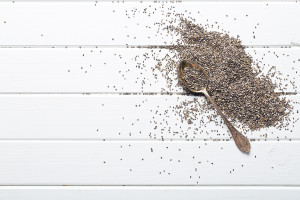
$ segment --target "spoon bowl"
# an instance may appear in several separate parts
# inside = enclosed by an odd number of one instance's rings
[[[181,78],[184,84],[188,89],[189,90],[194,93],[203,93],[203,91],[207,91],[207,89],[209,82],[208,76],[204,69],[199,65],[191,61],[183,60],[180,64],[179,71]],[[204,75],[206,83],[205,86],[198,90],[194,88],[192,88],[185,78],[184,71],[187,68],[192,68],[198,70]]]

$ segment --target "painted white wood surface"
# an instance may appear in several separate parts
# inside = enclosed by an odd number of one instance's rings
[[[292,3],[282,2],[284,3],[257,3],[259,2],[249,3],[185,2],[179,4],[173,3],[160,3],[146,2],[140,3],[132,2],[124,3],[121,1],[116,3],[108,2],[96,2],[53,3],[49,2],[39,3],[15,3],[11,2],[7,3],[1,3],[0,8],[0,16],[1,20],[0,27],[0,44],[3,46],[58,45],[89,45],[93,46],[100,45],[157,45],[170,44],[176,40],[168,34],[157,34],[157,29],[153,24],[164,18],[168,12],[174,11],[180,13],[196,18],[196,23],[209,24],[213,24],[217,21],[220,29],[215,25],[211,30],[222,30],[229,31],[232,36],[240,35],[244,45],[299,45],[300,41],[299,37],[300,33],[298,26],[300,22],[300,4],[296,2]],[[142,13],[145,7],[150,15]],[[255,33],[255,39],[253,36],[253,30]],[[172,7],[171,11],[168,9]]]
[[[170,44],[176,40],[168,35],[156,35],[156,28],[152,24],[163,19],[169,8],[195,18],[198,23],[212,24],[217,20],[221,28],[211,27],[210,31],[224,29],[234,36],[239,35],[253,57],[266,64],[266,70],[274,64],[288,78],[286,91],[299,93],[298,89],[288,84],[289,80],[295,81],[295,85],[299,87],[299,81],[300,5],[297,1],[267,2],[205,2],[192,0],[182,3],[160,3],[131,1],[127,3],[106,1],[105,2],[83,1],[52,2],[41,0],[21,0],[0,2],[0,48],[0,61],[0,186],[0,199],[142,199],[200,199],[239,199],[243,198],[262,199],[300,199],[299,121],[291,124],[288,129],[277,130],[272,128],[246,134],[253,141],[250,156],[240,153],[230,138],[226,127],[217,126],[211,123],[201,127],[196,135],[193,126],[180,122],[175,114],[170,111],[167,118],[161,114],[184,99],[193,99],[193,97],[182,95],[182,90],[174,86],[170,91],[166,87],[166,81],[160,76],[156,81],[150,72],[156,64],[150,58],[141,69],[136,68],[143,59],[141,55],[152,50],[125,48],[140,45],[161,45]],[[299,108],[299,95],[291,95],[295,107],[293,116],[295,120],[300,116],[296,112]],[[133,17],[132,10],[145,8],[149,11],[157,10],[149,17],[138,10]],[[59,187],[53,185],[100,185],[96,186]],[[173,135],[165,131],[166,122],[172,127]],[[167,92],[171,92],[177,95],[160,95]],[[154,129],[154,122],[158,122],[158,129]],[[98,93],[90,95],[83,95],[79,93]],[[145,85],[140,83],[143,79],[147,80]],[[126,18],[126,9],[131,18]],[[143,95],[149,92],[157,95]],[[200,102],[206,101],[202,97]],[[162,51],[161,56],[167,51]]]
[[[239,151],[233,141],[228,142],[218,141],[194,141],[190,142],[176,141],[168,142],[152,141],[48,141],[0,141],[0,185],[192,185],[266,185],[273,186],[288,185],[295,186],[299,185],[300,175],[299,169],[300,165],[300,141],[287,141],[251,142],[252,148],[249,155],[244,154]]]
[[[0,69],[0,93],[104,93],[135,92],[139,93],[144,92],[173,92],[177,93],[182,92],[181,88],[176,86],[176,80],[170,90],[167,86],[167,81],[155,67],[158,62],[154,59],[161,59],[167,55],[173,56],[168,50],[127,48],[73,48],[69,49],[61,48],[33,48],[29,49],[19,48],[13,48],[9,49],[0,49]],[[291,81],[300,88],[300,48],[248,48],[247,52],[253,57],[256,62],[260,62],[261,67],[264,67],[264,72],[266,72],[273,66],[277,66],[277,70],[280,71],[287,80],[282,82],[286,85],[284,92],[299,92],[290,82]],[[162,68],[167,64],[163,62]],[[171,75],[170,77],[176,78]]]
[[[0,102],[0,121],[2,122],[0,128],[0,139],[61,139],[76,140],[80,139],[123,140],[180,140],[193,139],[197,140],[230,139],[230,134],[227,128],[219,116],[217,116],[218,125],[214,122],[209,122],[208,117],[216,112],[200,113],[196,114],[197,119],[192,124],[188,124],[186,120],[182,121],[176,111],[183,111],[174,108],[182,102],[188,100],[194,101],[194,96],[168,95],[83,95],[1,95]],[[296,140],[300,139],[300,122],[299,117],[300,103],[300,95],[292,95],[286,97],[294,102],[294,112],[291,116],[291,120],[290,125],[283,129],[270,128],[257,131],[241,131],[251,139],[290,140]],[[195,97],[199,100],[199,104],[203,104],[207,100],[203,97]]]
[[[262,186],[258,187],[253,186],[243,187],[233,186],[235,187],[227,186],[217,187],[210,186],[202,187],[170,186],[166,187],[158,186],[125,186],[127,187],[121,186],[47,186],[39,187],[37,186],[33,187],[29,186],[21,187],[9,186],[11,187],[0,187],[1,189],[0,198],[8,200],[41,199],[46,200],[61,199],[76,200],[80,200],[84,199],[88,200],[111,199],[111,200],[130,199],[137,200],[142,199],[146,200],[161,199],[165,199],[180,200],[184,199],[195,200],[203,199],[210,200],[220,199],[229,200],[239,200],[242,198],[246,198],[258,200],[264,200],[268,199],[277,200],[287,199],[292,200],[298,200],[300,197],[300,187],[266,187]]]

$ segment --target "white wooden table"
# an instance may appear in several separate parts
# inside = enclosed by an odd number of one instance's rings
[[[182,89],[175,86],[168,90],[164,77],[158,74],[157,80],[151,72],[157,61],[148,59],[143,68],[137,68],[137,63],[142,62],[144,53],[158,53],[159,49],[134,48],[138,46],[170,44],[176,40],[167,35],[157,34],[153,24],[166,16],[160,13],[174,5],[176,11],[196,18],[197,23],[213,23],[217,21],[222,28],[234,36],[239,35],[248,52],[256,59],[266,64],[266,68],[276,65],[283,75],[300,87],[300,5],[297,1],[267,2],[224,2],[184,1],[180,3],[141,2],[132,0],[123,2],[99,1],[0,1],[0,82],[0,199],[10,200],[29,199],[33,200],[42,199],[68,199],[72,200],[87,199],[225,199],[300,199],[300,124],[298,111],[300,107],[299,89],[287,86],[288,98],[294,101],[293,123],[286,129],[279,130],[274,128],[248,133],[252,147],[250,155],[246,155],[238,151],[226,128],[208,123],[206,127],[198,127],[210,134],[194,134],[186,122],[181,122],[176,115],[170,113],[167,120],[162,113],[186,99],[191,100],[195,97],[182,95]],[[143,8],[156,13],[150,16],[143,14]],[[161,130],[167,121],[171,130]],[[160,128],[154,129],[154,119]],[[169,52],[162,50],[161,55]],[[211,130],[218,130],[221,135]]]

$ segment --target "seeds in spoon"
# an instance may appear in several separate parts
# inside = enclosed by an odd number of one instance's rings
[[[199,91],[204,88],[206,87],[207,81],[202,71],[199,70],[191,67],[185,67],[183,70],[184,77],[188,86],[193,89]]]

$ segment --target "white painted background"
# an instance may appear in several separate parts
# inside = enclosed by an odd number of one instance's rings
[[[99,1],[48,1],[0,1],[0,82],[0,199],[10,200],[15,199],[186,199],[239,199],[243,198],[256,199],[300,199],[300,121],[297,122],[300,99],[299,90],[288,84],[289,80],[293,80],[299,88],[300,48],[300,4],[295,1],[252,2],[200,1],[184,1],[180,3],[155,3],[151,1],[140,2],[132,0],[123,2]],[[226,128],[212,123],[200,126],[196,123],[192,125],[180,121],[176,115],[171,112],[172,107],[187,99],[193,100],[194,97],[184,95],[182,90],[173,84],[170,91],[166,86],[166,81],[159,73],[156,80],[151,72],[157,61],[148,59],[143,68],[136,68],[137,64],[143,61],[143,53],[151,54],[151,49],[126,48],[139,46],[171,44],[176,39],[166,35],[156,35],[156,28],[145,28],[165,17],[160,13],[149,17],[139,12],[128,20],[125,15],[126,11],[136,9],[141,11],[146,7],[150,10],[161,10],[163,4],[165,12],[171,6],[175,6],[176,11],[194,17],[198,23],[213,23],[217,21],[222,28],[234,36],[239,35],[248,52],[258,61],[266,64],[266,71],[274,64],[287,80],[286,92],[290,94],[287,98],[293,100],[294,112],[291,116],[293,123],[286,129],[280,130],[273,128],[247,133],[252,145],[251,153],[246,155],[238,151]],[[162,129],[166,122],[172,127],[171,132]],[[170,110],[168,117],[158,115]],[[199,128],[199,134],[194,134],[194,128]],[[159,129],[155,129],[154,121],[158,122]],[[207,100],[200,97],[199,103]],[[168,52],[163,50],[160,57]],[[256,38],[252,38],[254,29]],[[152,49],[158,55],[158,49]]]

